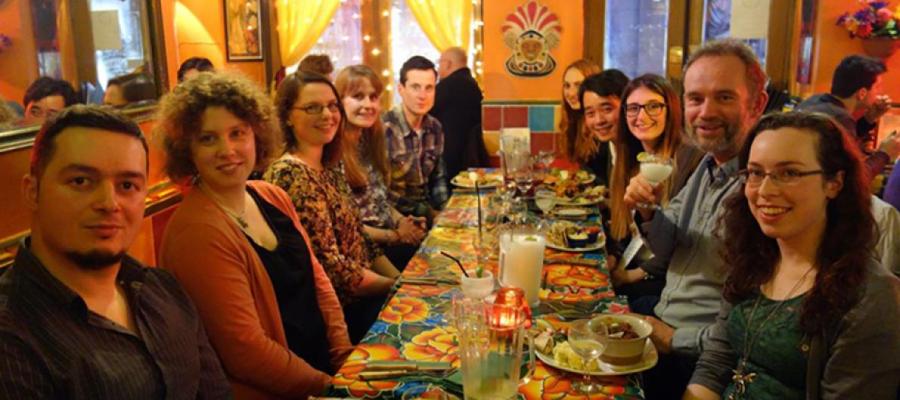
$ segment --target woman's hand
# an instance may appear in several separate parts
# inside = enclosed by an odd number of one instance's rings
[[[396,231],[401,243],[414,245],[420,243],[425,234],[425,232],[420,223],[424,223],[424,219],[418,220],[412,217],[402,217],[397,222],[397,227]]]

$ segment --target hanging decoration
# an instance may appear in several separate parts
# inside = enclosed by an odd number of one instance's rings
[[[559,45],[562,29],[558,16],[547,7],[540,4],[535,0],[529,0],[524,4],[517,7],[513,13],[509,14],[501,28],[506,46],[511,49],[512,53],[505,63],[506,70],[511,74],[524,77],[538,77],[550,74],[556,68],[556,61],[549,52]]]

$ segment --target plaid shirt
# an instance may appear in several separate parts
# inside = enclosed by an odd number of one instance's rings
[[[445,165],[443,160],[444,138],[440,122],[426,113],[419,133],[413,131],[407,123],[401,107],[398,106],[383,115],[383,119],[389,158],[391,165],[391,179],[388,196],[390,200],[401,213],[422,216],[427,215],[428,208],[441,209],[449,196]]]

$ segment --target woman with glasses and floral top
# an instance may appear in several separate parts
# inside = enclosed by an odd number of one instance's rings
[[[623,90],[619,112],[619,128],[615,143],[616,155],[612,175],[608,250],[615,262],[620,258],[632,240],[638,241],[632,212],[623,200],[627,185],[640,171],[639,154],[644,153],[672,161],[674,173],[659,184],[663,195],[663,205],[681,189],[703,156],[702,152],[682,142],[682,108],[680,99],[671,84],[662,77],[654,74],[645,74],[632,80]],[[654,259],[645,247],[626,265],[616,265],[621,263],[611,263],[611,275],[617,291],[628,296],[632,309],[642,313],[650,313],[664,285],[663,260]]]
[[[343,69],[337,76],[335,84],[347,115],[347,119],[342,136],[343,148],[342,158],[348,182],[366,232],[372,239],[381,245],[390,261],[402,270],[414,254],[425,233],[424,227],[425,219],[420,217],[405,216],[389,204],[386,183],[390,178],[390,166],[388,162],[385,135],[380,118],[381,110],[380,102],[384,84],[371,68],[364,65],[355,65]]]
[[[320,393],[330,384],[331,378],[352,350],[339,300],[325,271],[313,253],[306,231],[300,224],[289,197],[280,189],[265,182],[247,180],[252,171],[263,169],[272,158],[280,153],[281,137],[270,100],[256,85],[239,76],[204,72],[180,84],[161,100],[156,133],[163,138],[166,173],[171,180],[189,186],[183,200],[167,224],[160,251],[160,265],[172,271],[194,302],[238,399],[303,398]]]
[[[310,231],[314,250],[329,276],[342,303],[352,343],[358,343],[375,320],[399,272],[365,233],[341,164],[343,133],[346,115],[336,89],[328,79],[322,75],[300,71],[285,78],[278,87],[275,103],[286,145],[286,152],[268,167],[263,179],[282,188],[290,195],[303,226]]]
[[[722,264],[730,271],[724,285],[722,310],[711,330],[684,399],[896,399],[900,373],[900,281],[877,263],[871,252],[876,239],[866,170],[859,148],[842,128],[825,115],[797,112],[764,116],[751,131],[738,159],[744,187],[725,201]]]

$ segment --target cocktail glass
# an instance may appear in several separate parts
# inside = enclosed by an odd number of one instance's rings
[[[672,174],[674,167],[671,159],[645,153],[642,153],[638,158],[640,165],[640,175],[646,180],[655,188]],[[641,208],[658,209],[662,208],[657,204],[652,204],[640,202],[636,205]]]

